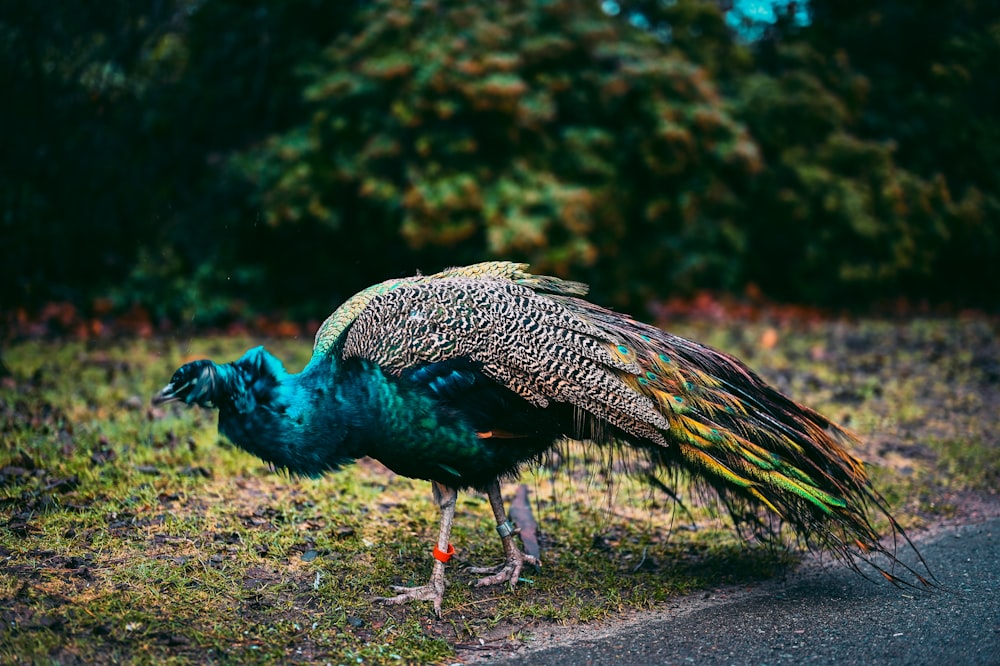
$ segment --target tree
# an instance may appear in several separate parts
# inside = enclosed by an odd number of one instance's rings
[[[749,200],[747,223],[755,230],[748,248],[748,275],[768,293],[782,298],[845,305],[890,297],[926,278],[932,271],[954,213],[947,187],[940,179],[925,179],[900,167],[895,160],[895,147],[891,142],[859,137],[854,132],[866,111],[867,81],[840,59],[823,57],[807,43],[788,39],[765,47],[758,60],[765,67],[743,80],[737,98],[738,117],[746,123],[762,150],[765,167]]]
[[[22,303],[55,297],[79,297],[77,285],[86,284],[94,273],[120,277],[127,269],[127,254],[147,231],[150,212],[139,192],[145,192],[156,171],[148,159],[149,141],[140,141],[142,81],[130,75],[144,58],[144,50],[170,21],[172,6],[156,3],[108,2],[85,6],[57,0],[45,3],[7,2],[0,11],[0,86],[14,92],[3,104],[4,149],[0,150],[0,205],[2,209],[0,261],[7,276],[0,291],[0,304]],[[171,56],[165,55],[150,67],[172,67]],[[116,164],[129,164],[129,170],[116,169]]]
[[[363,32],[338,38],[327,50],[325,59],[310,70],[306,96],[314,106],[311,121],[273,138],[239,163],[245,173],[257,179],[267,222],[277,226],[319,221],[355,244],[367,236],[366,256],[377,257],[377,244],[401,236],[414,251],[445,247],[452,263],[493,256],[525,259],[541,270],[579,273],[621,301],[643,284],[662,292],[669,286],[731,286],[739,271],[740,246],[744,242],[739,195],[760,164],[755,143],[730,115],[708,72],[648,32],[602,15],[594,3],[577,0],[480,4],[460,2],[416,3],[381,0],[363,9]]]
[[[213,298],[221,304],[232,296],[225,288],[234,276],[245,290],[256,266],[244,260],[252,253],[254,236],[232,230],[256,215],[245,207],[245,183],[225,176],[225,155],[297,120],[304,103],[293,70],[349,24],[353,5],[312,0],[260,0],[251,4],[221,0],[199,3],[184,0],[136,2],[112,1],[86,5],[60,0],[39,4],[14,0],[0,8],[0,81],[5,89],[19,91],[3,104],[4,149],[0,153],[0,262],[9,278],[0,285],[0,305],[34,305],[52,299],[68,299],[87,305],[92,299],[112,297],[122,305],[137,299],[163,314],[188,318]]]
[[[901,287],[907,291],[954,302],[998,303],[995,287],[995,266],[1000,253],[1000,115],[1000,84],[995,74],[995,64],[1000,57],[1000,4],[990,0],[964,0],[960,2],[884,0],[811,0],[813,20],[809,27],[795,32],[828,62],[841,62],[863,78],[863,108],[851,126],[857,136],[891,145],[895,164],[930,184],[935,192],[907,198],[910,209],[939,208],[945,198],[944,227],[927,270]]]

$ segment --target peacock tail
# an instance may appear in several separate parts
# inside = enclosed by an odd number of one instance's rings
[[[542,411],[558,405],[572,405],[573,418],[564,423],[565,436],[630,446],[644,452],[655,466],[686,471],[718,492],[735,515],[735,505],[766,509],[793,528],[808,544],[832,551],[854,567],[857,560],[868,561],[893,582],[899,578],[873,561],[873,554],[887,555],[894,566],[898,561],[882,544],[868,517],[872,508],[885,515],[895,533],[902,533],[867,476],[864,465],[844,448],[856,438],[818,413],[780,394],[734,357],[577,298],[586,292],[585,285],[528,273],[524,264],[494,261],[428,275],[387,281],[353,296],[324,323],[317,334],[313,360],[364,358],[394,377],[416,368],[463,359],[485,376]]]

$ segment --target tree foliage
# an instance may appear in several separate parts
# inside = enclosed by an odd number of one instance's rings
[[[714,1],[513,0],[504,3],[287,0],[69,3],[13,1],[0,7],[0,81],[15,94],[0,111],[5,132],[0,157],[0,260],[8,277],[0,287],[0,306],[30,305],[56,298],[145,308],[175,318],[219,319],[240,299],[256,307],[323,311],[365,284],[391,276],[492,257],[528,260],[537,268],[590,281],[603,299],[618,303],[705,288],[735,290],[754,282],[775,297],[845,305],[898,296],[989,306],[998,304],[992,268],[1000,258],[1000,97],[991,67],[1000,55],[1000,6],[985,1],[811,0],[808,24],[788,13],[748,42]]]
[[[0,262],[11,279],[0,287],[0,306],[33,305],[52,299],[68,299],[85,304],[110,298],[123,307],[140,300],[155,313],[187,318],[204,310],[223,310],[234,294],[226,286],[247,289],[261,265],[242,264],[233,249],[257,245],[260,239],[237,228],[239,222],[255,215],[241,204],[247,185],[224,176],[225,155],[289,124],[303,104],[293,67],[346,27],[353,6],[316,0],[262,0],[249,4],[225,0],[76,3],[66,0],[38,3],[15,0],[0,7],[0,79],[5,90],[17,90],[0,109],[5,144],[0,153]]]
[[[428,246],[450,247],[453,261],[471,261],[485,255],[526,259],[539,269],[562,273],[588,271],[590,280],[610,286],[635,284],[734,287],[744,233],[739,224],[740,194],[760,164],[756,145],[733,117],[707,71],[648,33],[602,15],[595,2],[561,0],[547,3],[371,2],[363,13],[361,33],[341,36],[308,71],[305,95],[312,105],[311,121],[275,137],[239,163],[245,173],[257,179],[268,223],[278,225],[315,219],[334,229],[355,230],[362,226],[384,238],[399,234],[415,251]]]
[[[140,11],[133,3],[112,1],[80,7],[76,2],[6,2],[0,12],[0,87],[9,92],[2,107],[3,148],[0,152],[0,198],[3,208],[0,262],[12,281],[3,288],[4,301],[30,299],[41,290],[43,296],[81,297],[93,273],[122,276],[128,269],[124,250],[149,232],[150,212],[139,197],[118,194],[144,189],[156,179],[155,141],[143,132],[142,83],[131,76],[131,69],[169,69],[175,60],[166,48],[157,63],[143,59],[145,45],[158,39],[156,28],[169,22],[169,17],[149,6]],[[115,169],[115,164],[129,164],[128,170]]]
[[[770,293],[798,299],[845,304],[866,297],[887,297],[930,275],[948,234],[948,224],[954,214],[947,186],[941,178],[924,179],[900,167],[894,160],[895,147],[892,141],[862,138],[852,132],[865,112],[866,79],[853,71],[845,62],[820,58],[807,44],[782,42],[771,56],[771,72],[759,71],[742,80],[738,97],[739,116],[747,122],[760,146],[767,166],[752,194],[748,223],[762,232],[753,235],[748,272]]]
[[[852,69],[865,79],[864,104],[851,130],[860,137],[890,144],[894,163],[932,185],[918,196],[908,196],[904,204],[937,221],[941,243],[921,250],[930,257],[930,268],[920,278],[898,286],[938,299],[967,299],[998,304],[992,285],[996,283],[996,262],[1000,252],[1000,84],[993,70],[1000,56],[1000,3],[981,0],[946,2],[942,0],[881,0],[875,3],[852,0],[812,0],[815,20],[804,36],[825,61],[848,61]]]

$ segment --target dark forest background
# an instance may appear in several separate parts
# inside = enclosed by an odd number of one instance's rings
[[[535,269],[591,282],[599,301],[635,309],[652,300],[714,290],[831,307],[867,307],[892,300],[990,309],[1000,306],[1000,4],[992,0],[818,0],[779,7],[777,21],[761,23],[730,3],[692,0],[561,0],[529,2],[262,0],[103,0],[99,2],[2,0],[0,18],[0,309],[28,312],[63,301],[84,312],[144,311],[150,318],[210,324],[263,311],[320,318],[352,292],[386,278],[492,258],[527,260]]]

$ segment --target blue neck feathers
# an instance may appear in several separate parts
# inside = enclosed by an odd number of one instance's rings
[[[261,347],[256,347],[235,362],[216,367],[218,389],[214,402],[220,410],[219,431],[235,444],[280,468],[299,474],[314,476],[339,467],[366,453],[362,433],[367,432],[372,404],[366,399],[365,391],[357,391],[356,373],[342,373],[333,358],[314,359],[300,374],[289,374],[279,360]]]

